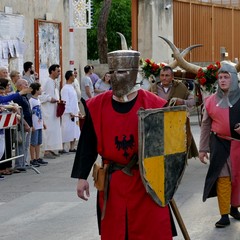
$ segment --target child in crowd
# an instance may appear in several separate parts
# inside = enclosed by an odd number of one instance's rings
[[[46,129],[46,127],[43,121],[42,116],[41,105],[40,101],[38,97],[42,92],[40,83],[35,82],[30,85],[31,89],[32,87],[32,93],[31,91],[32,96],[29,100],[32,112],[32,119],[33,125],[31,139],[30,147],[30,151],[31,159],[30,164],[35,167],[39,167],[41,165],[46,165],[49,163],[40,158],[40,146],[42,143],[42,129]]]

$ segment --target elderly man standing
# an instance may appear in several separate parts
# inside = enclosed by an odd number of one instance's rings
[[[159,81],[157,81],[152,85],[151,90],[152,92],[156,94],[160,97],[166,100],[167,100],[170,105],[186,105],[188,109],[192,108],[195,104],[194,94],[190,93],[186,86],[181,82],[177,81],[174,80],[174,74],[172,68],[169,66],[164,66],[161,70],[160,72]],[[199,156],[198,155],[198,150],[197,148],[191,132],[190,126],[190,122],[189,121],[187,125],[188,139],[188,159]]]
[[[23,96],[19,99],[12,100],[20,106],[22,107],[22,111],[24,120],[24,125],[25,139],[24,146],[21,144],[19,144],[19,154],[17,155],[24,153],[24,158],[20,158],[16,159],[15,164],[15,168],[18,170],[22,171],[26,171],[25,165],[28,163],[28,159],[30,143],[31,134],[32,122],[32,114],[31,109],[27,95],[21,95]],[[19,92],[29,87],[27,80],[21,79],[19,79],[16,83],[17,92]],[[24,152],[23,150],[23,146],[24,148]]]
[[[175,101],[175,105],[185,105],[189,108],[194,107],[195,103],[194,95],[189,92],[187,88],[183,83],[178,81],[174,81],[174,74],[172,68],[169,66],[164,66],[161,70],[160,72],[159,81],[156,81],[153,85],[151,89],[151,91],[161,97],[170,102],[171,100],[173,101],[174,100]]]
[[[8,69],[5,67],[0,67],[0,78],[10,79],[9,78]]]
[[[55,155],[54,151],[62,149],[62,135],[61,131],[60,118],[56,117],[57,107],[57,103],[60,99],[59,95],[59,91],[58,87],[57,80],[60,75],[61,70],[59,64],[54,64],[49,67],[49,77],[45,81],[41,82],[42,88],[42,95],[40,96],[40,100],[42,104],[42,108],[44,123],[45,121],[46,128],[43,132],[43,140],[44,158],[54,159],[56,154]]]

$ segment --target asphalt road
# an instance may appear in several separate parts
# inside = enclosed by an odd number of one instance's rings
[[[6,180],[0,181],[0,240],[35,240],[39,239],[44,240],[95,240],[100,239],[98,235],[95,206],[96,200],[96,192],[92,184],[92,177],[89,178],[91,189],[91,196],[89,201],[85,202],[79,199],[76,195],[76,186],[77,180],[70,177],[74,156],[74,154],[68,154],[49,161],[48,166],[39,167],[40,175],[30,169],[25,173],[14,174],[10,176],[6,176]],[[231,225],[224,229],[216,229],[214,225],[219,219],[218,207],[216,198],[208,200],[204,203],[202,201],[202,193],[204,180],[208,166],[201,164],[198,159],[191,159],[188,162],[183,178],[174,198],[183,219],[189,235],[192,240],[240,240],[240,223],[231,218]],[[198,125],[192,125],[192,131],[197,143],[199,140],[199,129]],[[178,236],[174,240],[184,239],[176,221],[175,220],[178,230]]]

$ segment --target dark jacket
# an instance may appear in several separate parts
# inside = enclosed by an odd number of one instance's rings
[[[18,104],[18,105],[22,107],[23,114],[24,120],[28,123],[29,127],[32,127],[33,126],[32,121],[32,113],[28,98],[27,99],[27,95],[22,95],[21,98],[18,98],[14,100],[13,101]]]

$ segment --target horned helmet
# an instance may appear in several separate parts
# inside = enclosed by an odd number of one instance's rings
[[[120,35],[121,39],[122,46],[122,50],[113,51],[108,53],[108,61],[109,71],[111,75],[111,82],[113,94],[114,95],[120,98],[122,98],[132,92],[137,90],[136,85],[137,76],[139,68],[140,54],[140,52],[132,50],[128,50],[125,38],[121,33],[117,33]]]

